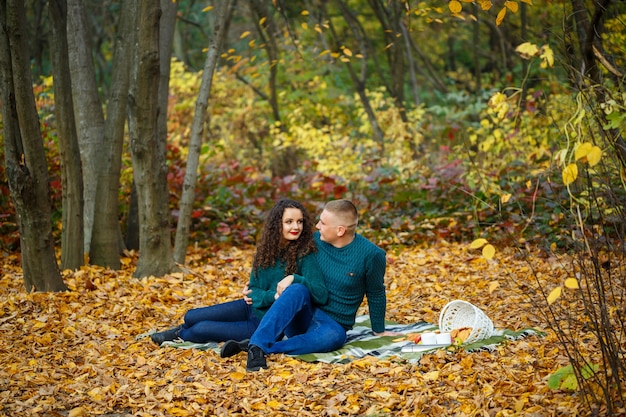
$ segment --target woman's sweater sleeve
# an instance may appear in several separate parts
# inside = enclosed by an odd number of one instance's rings
[[[252,291],[249,296],[253,301],[252,305],[255,309],[266,310],[275,302],[276,286],[270,287],[272,281],[265,275],[270,275],[270,271],[262,269],[258,269],[258,274],[252,271],[250,275],[249,289]]]
[[[294,283],[300,283],[306,286],[310,292],[312,301],[318,305],[325,305],[328,301],[328,291],[325,284],[324,277],[318,263],[314,253],[310,253],[304,257],[299,262],[299,274],[294,274]]]

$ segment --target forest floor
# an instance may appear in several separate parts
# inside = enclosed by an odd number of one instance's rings
[[[578,393],[548,388],[548,376],[569,363],[556,337],[532,301],[536,276],[548,290],[562,283],[567,274],[558,261],[535,253],[530,262],[504,249],[489,261],[467,245],[441,243],[426,248],[410,247],[388,251],[387,287],[388,291],[387,319],[403,324],[423,320],[437,325],[440,310],[450,300],[463,299],[481,308],[497,327],[515,330],[532,327],[546,332],[545,336],[532,336],[500,344],[495,351],[438,351],[423,356],[417,365],[395,358],[380,360],[368,357],[345,364],[310,363],[279,354],[268,358],[269,369],[247,374],[244,354],[222,360],[216,352],[155,346],[149,338],[137,339],[139,335],[177,325],[188,309],[235,299],[248,279],[253,248],[233,248],[210,254],[191,253],[186,271],[160,278],[132,279],[136,259],[132,255],[124,259],[124,269],[120,272],[91,267],[63,274],[70,291],[62,293],[25,293],[18,259],[5,255],[0,287],[0,415],[15,416],[235,416],[588,416]],[[367,314],[366,303],[360,312]]]

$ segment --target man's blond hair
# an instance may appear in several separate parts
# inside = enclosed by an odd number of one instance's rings
[[[351,201],[344,199],[329,201],[323,209],[332,213],[338,218],[341,223],[340,225],[345,227],[350,233],[354,233],[358,224],[358,212],[355,205]]]

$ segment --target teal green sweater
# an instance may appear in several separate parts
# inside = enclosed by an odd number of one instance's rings
[[[319,232],[315,232],[314,238],[318,248],[317,259],[324,276],[329,295],[327,304],[320,308],[347,330],[353,328],[357,311],[366,295],[367,298],[372,329],[376,333],[385,331],[385,324],[386,298],[384,280],[386,269],[386,252],[365,238],[357,234],[353,242],[342,248],[337,248],[320,240]]]
[[[276,288],[277,284],[286,276],[284,262],[278,261],[273,267],[260,269],[256,274],[254,270],[251,271],[249,288],[252,292],[248,295],[253,301],[252,306],[257,317],[262,318],[275,300]],[[326,304],[328,297],[328,292],[324,282],[324,277],[318,265],[315,254],[311,253],[297,260],[297,273],[293,273],[294,277],[293,283],[300,283],[306,286],[311,294],[311,298],[314,304],[321,305]]]

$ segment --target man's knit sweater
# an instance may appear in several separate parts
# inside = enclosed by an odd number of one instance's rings
[[[324,276],[329,295],[327,304],[319,307],[347,330],[353,328],[357,311],[366,295],[367,298],[372,329],[376,333],[385,331],[385,320],[386,300],[384,278],[386,267],[386,255],[383,250],[365,238],[357,234],[352,242],[345,247],[337,248],[325,242],[321,241],[319,232],[315,232],[314,238],[318,248],[317,259]]]

